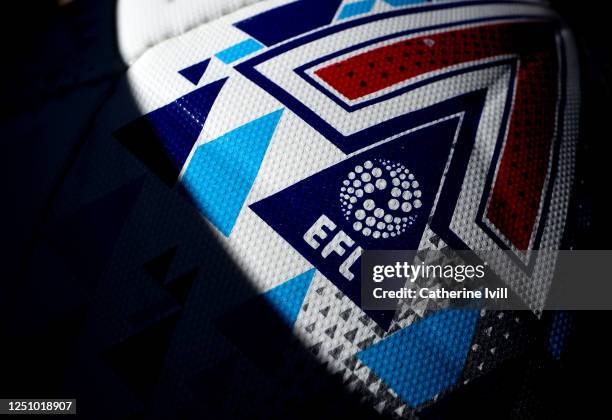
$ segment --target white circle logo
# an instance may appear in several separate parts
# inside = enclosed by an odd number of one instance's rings
[[[366,237],[371,237],[376,239],[383,238],[397,237],[406,231],[416,218],[415,211],[422,206],[422,193],[419,187],[419,183],[414,174],[402,164],[388,160],[378,159],[373,161],[368,160],[361,165],[355,166],[354,170],[348,173],[346,178],[342,183],[339,194],[341,207],[344,216],[347,221],[352,222],[353,229]]]

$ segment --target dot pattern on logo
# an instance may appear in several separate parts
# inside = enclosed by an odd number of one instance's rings
[[[371,237],[375,239],[386,239],[396,237],[405,232],[415,221],[418,213],[418,209],[422,206],[422,192],[418,181],[413,173],[401,163],[383,159],[377,159],[373,161],[368,160],[360,165],[356,165],[353,170],[348,173],[340,188],[339,197],[342,212],[346,220],[352,223],[353,229],[366,237]]]

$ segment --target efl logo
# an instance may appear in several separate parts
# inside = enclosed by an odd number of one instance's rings
[[[353,156],[252,205],[252,209],[352,300],[359,304],[361,291],[358,260],[362,249],[417,249],[449,158],[457,143],[462,120],[461,114],[419,128]],[[367,314],[382,326],[387,327],[392,319],[393,311],[371,311]]]
[[[402,164],[388,160],[377,159],[374,163],[368,160],[361,165],[355,166],[354,170],[349,172],[340,189],[340,202],[347,221],[353,221],[353,230],[367,237],[371,235],[375,239],[386,239],[398,236],[405,232],[416,219],[416,213],[422,206],[422,194],[419,183],[414,174]]]
[[[343,182],[340,191],[340,201],[345,220],[352,224],[353,231],[366,237],[377,239],[386,239],[398,237],[405,232],[416,221],[417,215],[409,213],[422,207],[421,194],[418,182],[413,174],[401,164],[385,160],[377,160],[378,166],[368,160],[351,171]],[[321,244],[318,240],[325,240],[328,236],[328,232],[334,232],[338,226],[324,213],[319,218],[304,235],[304,241],[314,249],[318,249]],[[322,250],[321,257],[326,258],[333,252],[343,257],[347,249],[355,246],[355,241],[345,231],[339,230]],[[348,282],[356,276],[349,270],[361,254],[362,248],[357,246],[339,268],[339,272]],[[381,207],[377,207],[376,200],[381,203]]]
[[[279,100],[348,155],[347,159],[255,204],[250,207],[343,292],[359,305],[358,249],[417,249],[427,224],[452,248],[474,250],[507,249],[515,251],[511,259],[487,262],[535,310],[543,304],[548,286],[544,267],[551,261],[536,261],[530,250],[559,245],[560,233],[554,226],[563,223],[566,202],[556,202],[554,211],[549,211],[554,189],[568,188],[570,166],[557,173],[559,154],[569,152],[573,138],[563,124],[568,90],[564,38],[559,35],[557,23],[540,14],[540,9],[525,5],[512,10],[526,13],[510,17],[503,6],[478,11],[478,19],[441,10],[425,19],[426,26],[416,27],[413,19],[401,19],[401,13],[380,14],[324,28],[275,47],[237,66],[237,70]],[[391,314],[367,313],[384,327]],[[397,29],[389,35],[388,27]]]
[[[279,120],[277,111],[250,123],[263,127],[266,147],[276,127],[298,118],[305,122],[305,139],[314,130],[344,154],[344,159],[253,204],[249,207],[356,304],[360,301],[359,250],[417,249],[428,227],[450,247],[475,251],[511,250],[487,264],[532,310],[542,309],[547,295],[555,259],[535,256],[533,249],[559,249],[573,173],[578,87],[574,52],[569,36],[548,9],[534,2],[446,2],[373,14],[346,20],[330,21],[337,5],[325,2],[329,16],[323,20],[319,10],[313,25],[292,25],[281,38],[268,22],[280,15],[258,15],[235,25],[261,43],[251,56],[235,65],[232,77],[243,77],[259,87],[256,92],[276,99],[293,118]],[[228,89],[225,78],[203,86],[140,119],[119,133],[154,167],[158,167],[167,183],[194,181],[187,191],[193,196],[214,197],[205,178],[222,175],[223,160],[188,158],[209,112]],[[202,205],[199,210],[232,241],[231,233],[253,180],[267,181],[256,171],[267,149],[257,149],[257,165],[245,165],[247,184],[239,191],[233,190],[232,212],[224,206]],[[238,150],[251,147],[248,124],[221,137]],[[175,114],[183,116],[184,106],[202,106],[193,122],[175,121]],[[161,132],[170,137],[159,144],[141,142],[140,122],[153,139]],[[393,315],[378,311],[368,314],[384,327]],[[208,142],[197,150],[202,153],[221,142]]]

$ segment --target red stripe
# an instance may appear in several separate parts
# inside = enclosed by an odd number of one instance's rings
[[[557,86],[556,78],[557,70],[555,51],[551,48],[544,51],[535,51],[521,56],[516,96],[508,134],[489,205],[486,214],[487,218],[520,250],[528,249],[542,198],[544,185],[550,162],[550,153],[553,141],[556,110]]]
[[[349,100],[356,99],[425,73],[441,69],[454,65],[499,55],[516,53],[514,37],[519,25],[502,25],[486,26],[442,33],[414,38],[371,50],[318,70],[314,73]],[[519,26],[533,26],[532,23]]]
[[[374,49],[317,70],[315,74],[349,100],[357,99],[417,76],[454,65],[501,55],[514,54],[520,58],[515,100],[506,142],[487,211],[486,216],[493,225],[520,250],[527,250],[536,221],[549,163],[549,158],[554,132],[557,90],[557,64],[553,29],[548,23],[528,23],[492,25],[453,31],[410,39]]]

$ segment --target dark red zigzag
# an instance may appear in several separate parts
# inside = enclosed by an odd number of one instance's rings
[[[519,67],[513,108],[504,148],[485,216],[518,250],[527,250],[536,224],[550,162],[550,155],[555,131],[558,69],[553,25],[543,22],[525,22],[482,26],[434,34],[405,40],[371,50],[317,70],[315,74],[342,95],[352,101],[423,74],[451,66],[497,56],[508,55],[519,56]]]

